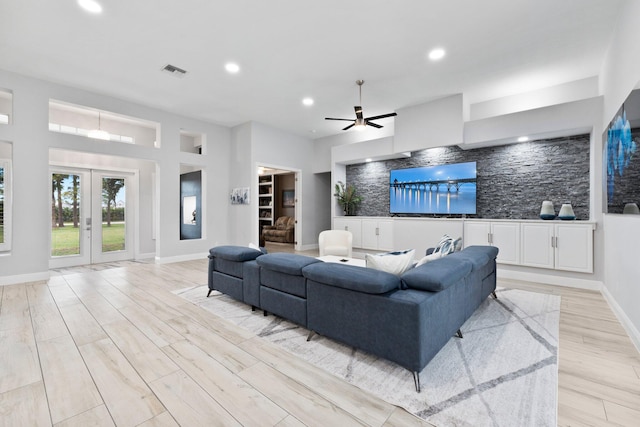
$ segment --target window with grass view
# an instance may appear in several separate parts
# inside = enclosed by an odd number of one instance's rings
[[[5,169],[4,164],[0,163],[0,244],[5,243],[4,234],[4,195],[5,179],[4,181]]]
[[[11,171],[11,160],[0,158],[0,252],[5,252],[11,250],[11,220],[12,206],[11,208],[12,198]],[[0,149],[2,145],[0,141]]]

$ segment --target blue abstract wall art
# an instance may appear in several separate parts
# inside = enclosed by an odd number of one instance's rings
[[[612,201],[615,188],[615,179],[616,175],[622,178],[625,170],[629,165],[637,149],[637,145],[632,136],[630,123],[627,118],[623,104],[621,110],[611,122],[607,132],[607,147],[606,151],[608,200]]]

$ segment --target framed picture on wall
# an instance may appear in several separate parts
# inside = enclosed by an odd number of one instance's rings
[[[295,207],[295,190],[283,190],[282,193],[282,207],[284,208],[288,208]]]

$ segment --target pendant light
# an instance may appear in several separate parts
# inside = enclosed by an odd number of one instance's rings
[[[98,129],[95,129],[88,132],[88,136],[89,138],[105,140],[110,140],[110,136],[108,132],[103,130],[101,130],[101,114],[102,113],[98,112],[98,117],[99,121],[98,124]]]

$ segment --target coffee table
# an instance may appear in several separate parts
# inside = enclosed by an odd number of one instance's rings
[[[366,261],[363,259],[349,258],[340,256],[330,255],[326,255],[324,256],[316,258],[325,262],[330,262],[351,265],[363,267],[366,267]]]

